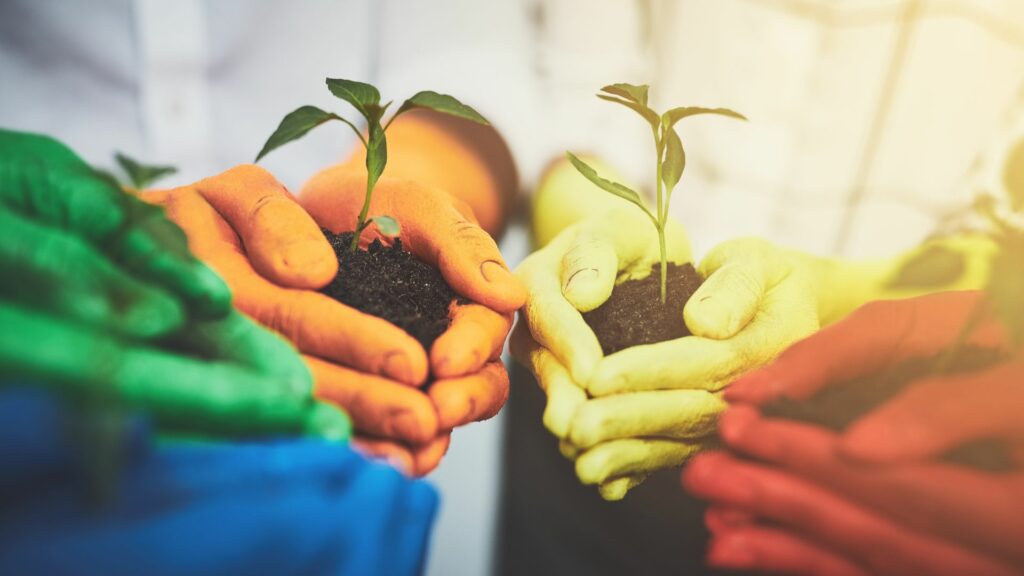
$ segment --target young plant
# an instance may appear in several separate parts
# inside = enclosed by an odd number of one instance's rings
[[[672,108],[660,115],[648,106],[648,86],[619,83],[603,87],[598,94],[598,98],[625,106],[640,115],[651,127],[656,152],[655,167],[656,212],[652,213],[638,193],[624,185],[603,178],[590,166],[568,151],[567,158],[582,175],[605,191],[631,202],[638,207],[648,216],[658,233],[660,252],[660,298],[664,305],[667,295],[667,262],[665,232],[672,193],[684,171],[686,159],[681,139],[675,129],[675,124],[686,117],[704,114],[714,114],[746,121],[746,117],[734,111],[723,108],[681,107]]]
[[[176,173],[178,169],[173,166],[157,165],[149,165],[143,164],[131,158],[120,152],[115,152],[115,159],[133,187],[138,190],[142,190],[159,180],[165,177]]]
[[[431,91],[422,91],[404,101],[388,122],[382,126],[381,121],[392,101],[381,105],[381,96],[377,88],[369,84],[350,80],[327,78],[326,83],[331,93],[352,105],[366,121],[366,135],[352,122],[336,114],[309,105],[303,106],[286,115],[256,157],[256,163],[269,152],[289,142],[299,139],[314,128],[333,120],[341,121],[355,133],[366,150],[367,185],[364,202],[355,226],[350,250],[355,251],[362,231],[373,221],[385,235],[396,235],[401,231],[398,222],[389,216],[383,215],[367,220],[368,213],[374,188],[385,168],[387,159],[386,131],[393,121],[403,113],[417,108],[428,109],[489,126],[488,121],[472,108],[462,103],[452,96]]]

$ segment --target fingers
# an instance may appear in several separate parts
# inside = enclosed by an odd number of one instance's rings
[[[744,372],[757,368],[768,362],[791,343],[807,336],[819,327],[812,289],[806,279],[791,273],[782,281],[771,287],[762,300],[757,314],[737,335],[724,341],[693,336],[642,346],[633,347],[604,358],[594,370],[586,386],[592,396],[601,396],[625,392],[661,389],[700,389],[714,391],[722,389]]]
[[[595,309],[607,301],[613,291],[619,268],[618,257],[612,244],[604,238],[580,234],[573,241],[562,258],[560,269],[560,280],[563,296],[578,311],[587,312]]]
[[[650,275],[652,265],[660,259],[659,239],[651,223],[639,212],[632,208],[614,210],[584,222],[573,231],[571,240],[564,249],[559,268],[563,296],[580,312],[591,311],[605,302],[611,294],[617,279],[639,279]],[[681,264],[691,260],[691,251],[685,233],[673,220],[666,226],[666,257],[670,262]]]
[[[602,443],[588,450],[577,458],[575,467],[578,478],[583,484],[602,484],[613,478],[630,475],[635,476],[649,474],[659,470],[681,466],[693,454],[700,448],[700,443],[683,441],[640,439],[621,439]]]
[[[51,138],[38,135],[6,132],[2,139],[4,164],[0,170],[0,201],[14,211],[43,226],[63,230],[66,234],[80,238],[116,260],[131,274],[165,289],[183,300],[191,312],[205,318],[219,317],[229,311],[230,294],[223,282],[188,254],[184,236],[162,216],[160,209],[142,203],[99,175],[67,147]]]
[[[628,348],[605,358],[598,363],[591,378],[585,383],[588,392],[595,397],[600,397],[632,392],[675,389],[690,389],[716,391],[727,385],[730,380],[744,368],[745,356],[741,355],[731,341],[721,341],[695,337],[685,337],[679,339]]]
[[[633,475],[614,479],[603,483],[598,486],[598,490],[601,497],[607,501],[617,501],[622,500],[629,491],[642,483],[647,477],[647,475]]]
[[[421,445],[413,446],[390,440],[365,436],[358,436],[353,441],[353,446],[361,453],[368,457],[385,461],[403,473],[409,476],[424,476],[436,469],[446,452],[450,444],[450,434],[443,434]]]
[[[411,448],[394,441],[360,435],[353,438],[352,445],[360,453],[369,458],[384,461],[404,474],[408,476],[414,475],[416,467]]]
[[[473,304],[452,304],[451,311],[451,325],[434,343],[430,351],[430,364],[434,376],[439,379],[451,378],[477,372],[490,360],[498,358],[512,324],[512,313],[500,314],[484,306]]]
[[[604,357],[599,341],[580,314],[561,294],[557,278],[552,271],[542,269],[546,266],[543,260],[550,254],[535,253],[520,268],[518,272],[530,288],[530,295],[522,313],[533,339],[541,346],[551,352],[569,371],[577,382],[586,382],[595,366]]]
[[[247,258],[238,248],[238,241],[231,228],[207,202],[196,194],[187,190],[172,194],[167,206],[168,213],[185,228],[194,252],[228,279],[235,294],[236,306],[259,322],[282,334],[302,352],[335,361],[363,372],[378,375],[412,385],[420,385],[426,380],[429,370],[426,353],[418,342],[402,330],[382,319],[359,312],[324,295],[314,291],[283,288],[269,281],[255,271]]]
[[[983,439],[1004,439],[1012,442],[1024,440],[1024,425],[1019,408],[1024,405],[1024,361],[1002,363],[984,372],[929,379],[909,387],[881,406],[852,424],[843,436],[840,446],[844,453],[860,459],[875,462],[897,462],[932,457],[974,440]]]
[[[134,346],[99,333],[0,304],[0,323],[6,327],[0,338],[0,361],[8,375],[31,378],[74,394],[108,395],[152,413],[162,427],[201,433],[230,435],[303,432],[330,424],[331,439],[344,433],[344,425],[336,414],[332,424],[321,414],[311,415],[310,381],[282,383],[280,378],[228,360],[193,358],[173,352]]]
[[[490,418],[497,414],[508,398],[509,390],[509,379],[503,364],[499,360],[487,364],[477,373],[450,379],[438,380],[431,384],[427,394],[436,408],[439,430],[450,430],[458,426]]]
[[[726,393],[726,400],[761,404],[783,395],[795,398],[807,398],[832,381],[843,381],[877,371],[893,362],[906,358],[932,356],[945,349],[955,338],[981,301],[981,293],[951,292],[936,294],[910,300],[873,302],[862,307],[845,319],[822,330],[814,336],[787,349],[773,364],[734,383]],[[996,323],[986,322],[969,336],[967,344],[988,348],[999,347],[1003,341],[1002,331]]]
[[[9,211],[0,211],[0,266],[10,278],[0,288],[0,293],[32,307],[42,310],[55,317],[111,330],[122,335],[145,339],[167,334],[184,324],[185,313],[178,301],[165,291],[140,282],[123,272],[91,246],[74,237],[21,218]]]
[[[454,205],[446,193],[404,180],[383,178],[377,183],[370,209],[370,216],[386,214],[395,218],[402,226],[401,238],[404,246],[427,263],[437,266],[449,284],[461,295],[499,312],[511,312],[522,306],[526,296],[523,288],[507,268],[493,239]],[[353,229],[365,190],[366,176],[342,166],[336,166],[320,172],[303,187],[299,200],[319,224],[336,232]]]
[[[761,302],[769,286],[767,278],[762,267],[749,262],[727,264],[711,273],[686,304],[684,311],[684,318],[687,326],[694,335],[721,340],[733,337],[749,323],[760,307]]]
[[[584,449],[609,440],[641,437],[692,440],[701,438],[713,432],[718,415],[727,406],[717,395],[701,390],[673,390],[669,391],[642,392],[610,396],[587,401],[577,408],[572,424],[569,438],[574,445]]]
[[[889,518],[913,529],[965,544],[974,549],[1022,562],[1024,558],[1016,535],[1024,533],[1024,515],[1017,495],[1024,486],[1024,476],[1017,474],[986,474],[960,466],[931,463],[918,464],[902,462],[886,467],[864,465],[843,455],[838,449],[839,437],[829,430],[797,422],[760,418],[754,409],[748,406],[736,406],[722,415],[719,428],[722,437],[731,449],[755,459],[785,468],[806,479],[879,511]]]
[[[297,288],[320,289],[337,275],[338,261],[333,250],[316,223],[277,180],[267,171],[253,165],[240,165],[217,176],[200,181],[194,187],[231,225],[241,238],[247,254],[255,269],[265,277],[282,286]]]
[[[587,393],[575,383],[567,371],[553,354],[538,345],[532,338],[521,320],[513,332],[510,342],[510,350],[517,359],[531,370],[547,396],[547,402],[543,416],[543,424],[553,434],[562,440],[568,437],[571,423],[576,411],[587,399]]]
[[[104,243],[104,249],[109,253],[127,270],[143,279],[163,287],[182,298],[186,303],[190,311],[204,319],[220,318],[230,310],[231,294],[223,280],[205,265],[189,253],[186,238],[179,227],[167,220],[160,208],[147,205],[134,198],[126,197],[132,207],[128,227]]]
[[[799,533],[814,535],[814,539],[845,556],[858,558],[871,573],[988,574],[1011,574],[1005,566],[956,546],[911,532],[814,485],[779,471],[754,464],[744,463],[722,453],[708,453],[694,459],[683,474],[684,487],[696,496],[709,499],[716,503],[747,511],[763,519],[796,529]]]
[[[413,452],[414,468],[414,475],[419,476],[424,476],[435,470],[440,463],[447,451],[450,445],[451,436],[449,432],[446,434],[442,434],[424,445],[414,448]]]
[[[363,373],[310,356],[303,357],[313,373],[314,395],[317,399],[339,405],[349,414],[355,428],[359,433],[390,439],[400,440],[412,444],[424,444],[438,435],[438,417],[433,404],[427,396],[417,389],[382,378]]]
[[[713,531],[714,535],[709,543],[707,558],[708,565],[720,569],[813,576],[825,574],[836,576],[867,576],[871,573],[859,567],[853,562],[810,541],[780,529],[748,525],[740,527]]]
[[[725,506],[711,506],[707,508],[704,518],[706,526],[712,535],[722,533],[728,530],[752,524],[756,520],[753,516],[742,510]]]

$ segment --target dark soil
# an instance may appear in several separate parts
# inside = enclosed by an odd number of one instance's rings
[[[802,401],[789,398],[782,398],[761,408],[763,413],[767,417],[790,419],[814,424],[838,431],[843,430],[861,416],[884,403],[915,381],[933,374],[939,361],[935,356],[906,360],[880,373],[854,379],[827,387],[811,398]],[[1012,468],[1011,460],[1002,445],[988,441],[980,441],[963,445],[948,452],[944,459],[951,462],[991,471],[1004,471]],[[998,350],[971,348],[960,352],[946,367],[944,374],[965,373],[980,370],[997,362],[1003,356]]]
[[[660,262],[652,267],[652,274],[640,280],[630,280],[616,286],[609,299],[597,309],[582,314],[584,319],[597,336],[605,355],[609,355],[626,348],[680,338],[691,334],[683,321],[683,307],[703,281],[691,264],[677,265],[669,262],[667,269],[667,296],[665,305],[661,303],[660,290]]]
[[[322,290],[324,294],[365,313],[382,318],[404,330],[429,350],[434,341],[450,326],[449,307],[457,296],[437,269],[421,261],[403,249],[400,239],[396,238],[392,246],[385,246],[377,239],[365,250],[360,249],[353,252],[349,249],[352,236],[351,232],[336,235],[327,230],[322,230],[339,258],[339,271],[335,279]]]

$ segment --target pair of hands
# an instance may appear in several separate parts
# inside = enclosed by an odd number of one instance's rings
[[[948,292],[909,300],[871,303],[845,320],[790,348],[773,364],[738,381],[725,394],[735,406],[721,417],[720,436],[733,453],[708,453],[697,457],[682,475],[686,489],[712,502],[706,521],[713,534],[708,560],[717,567],[808,574],[1016,574],[1024,567],[1024,420],[1020,413],[1024,402],[1024,360],[1018,351],[1010,360],[974,373],[923,378],[839,433],[806,424],[762,417],[756,408],[781,396],[804,399],[832,383],[881,370],[904,359],[934,355],[949,347],[982,299],[979,292]],[[1009,472],[985,472],[944,462],[939,457],[951,449],[980,439],[1001,442],[1016,466]],[[990,319],[973,331],[966,343],[981,347],[1007,347],[1002,325]]]
[[[697,270],[706,281],[679,314],[694,336],[632,348],[604,357],[597,339],[580,314],[606,302],[617,281],[645,277],[659,258],[658,237],[650,223],[635,207],[622,207],[572,225],[521,264],[517,272],[530,294],[511,341],[512,354],[532,371],[548,397],[543,423],[559,440],[563,455],[575,461],[576,474],[584,484],[597,484],[604,499],[618,500],[654,471],[679,466],[711,440],[719,413],[725,408],[721,391],[740,374],[768,362],[786,347],[819,328],[817,287],[814,273],[792,254],[758,239],[741,239],[721,244],[700,263]],[[691,260],[689,244],[682,229],[670,221],[666,246],[669,260],[680,264]]]
[[[150,193],[150,200],[165,206],[168,216],[185,230],[193,251],[227,280],[240,310],[294,342],[313,374],[315,397],[343,407],[353,420],[357,446],[372,455],[386,458],[406,471],[420,476],[435,468],[447,449],[452,428],[495,415],[508,396],[508,378],[499,357],[515,311],[524,301],[523,289],[507,269],[493,240],[477,224],[470,209],[445,193],[407,181],[383,178],[375,189],[370,215],[387,214],[400,221],[403,246],[428,263],[437,266],[451,286],[474,303],[452,306],[452,324],[427,353],[410,335],[380,318],[361,313],[318,292],[337,275],[338,262],[320,227],[339,232],[352,229],[365,193],[365,175],[344,167],[328,168],[309,181],[296,201],[272,175],[256,166],[239,166],[222,174],[179,189]],[[360,239],[364,246],[380,233],[371,225]],[[431,374],[437,379],[425,390],[420,388]]]
[[[336,440],[347,439],[350,423],[342,412],[313,402],[310,375],[292,349],[278,337],[256,326],[232,309],[230,292],[220,278],[189,253],[184,235],[158,209],[133,198],[102,177],[65,146],[48,137],[0,130],[0,266],[5,280],[0,287],[0,370],[4,376],[42,383],[79,399],[128,404],[150,411],[163,430],[193,434],[304,433]]]

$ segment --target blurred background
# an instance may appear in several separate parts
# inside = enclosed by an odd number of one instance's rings
[[[681,128],[689,163],[671,210],[689,231],[697,257],[724,239],[753,235],[819,254],[867,257],[888,254],[922,240],[948,215],[963,210],[975,193],[992,187],[1010,143],[1024,131],[1024,1],[1006,0],[376,0],[0,0],[0,126],[55,135],[97,166],[108,166],[116,149],[148,162],[178,166],[180,172],[167,184],[183,184],[252,160],[283,114],[306,102],[334,110],[342,107],[322,86],[325,76],[358,79],[378,85],[386,98],[402,99],[423,88],[451,93],[487,115],[510,145],[526,197],[546,166],[568,149],[598,154],[642,188],[652,180],[648,129],[633,116],[593,97],[599,87],[616,81],[651,85],[651,104],[658,109],[684,105],[725,106],[744,113],[750,123],[698,120]],[[509,414],[456,431],[447,459],[428,479],[439,488],[443,501],[428,560],[428,574],[450,576],[488,574],[495,551],[502,486],[518,481],[521,470],[502,467],[502,438]],[[293,190],[319,169],[348,155],[354,137],[339,128],[313,132],[302,145],[283,148],[263,164]],[[507,231],[501,247],[513,268],[529,251],[528,223],[520,219]]]

